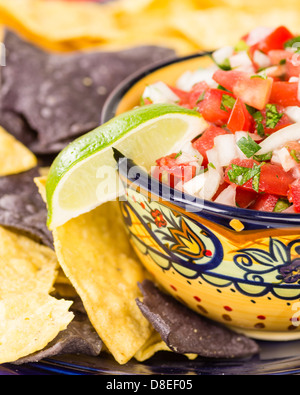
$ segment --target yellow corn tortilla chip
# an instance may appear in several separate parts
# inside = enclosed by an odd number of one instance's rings
[[[152,333],[152,328],[148,321],[144,318],[136,304],[136,298],[141,296],[137,284],[145,278],[144,269],[134,254],[123,226],[122,220],[117,202],[109,202],[88,213],[70,221],[54,231],[55,248],[60,265],[76,290],[82,301],[91,322],[98,334],[118,363],[123,364],[130,360],[145,343]]]
[[[31,292],[42,292],[49,293],[52,289],[55,280],[57,275],[58,263],[54,251],[47,247],[35,242],[29,238],[15,233],[0,226],[0,299],[4,299],[8,295],[14,293]]]
[[[270,3],[257,0],[250,1],[244,0],[212,0],[208,2],[203,0],[123,0],[109,2],[105,4],[36,0],[16,0],[12,1],[0,0],[0,22],[16,30],[38,44],[52,50],[59,51],[66,51],[96,47],[114,50],[141,44],[149,44],[162,45],[176,50],[179,55],[184,55],[204,49],[213,49],[225,44],[229,45],[254,27],[263,25],[274,27],[284,24],[297,33],[300,14],[299,2],[295,0],[275,0],[270,8]]]
[[[154,331],[150,338],[148,340],[134,356],[137,361],[142,362],[150,358],[156,353],[160,351],[168,351],[172,352],[165,342],[162,340],[160,335],[158,332]]]
[[[0,363],[14,362],[20,358],[31,354],[42,349],[62,331],[66,329],[68,325],[73,319],[73,314],[68,311],[72,303],[64,300],[58,300],[50,296],[44,292],[38,293],[25,291],[18,294],[11,294],[0,302]]]
[[[7,132],[0,126],[0,176],[4,176],[21,173],[36,167],[37,163],[37,159],[34,154],[30,151],[20,142]]]
[[[0,226],[0,363],[13,362],[22,357],[26,356],[44,348],[47,344],[55,338],[60,331],[64,330],[74,317],[68,310],[72,303],[64,300],[58,300],[50,296],[58,271],[58,261],[53,250],[26,237],[15,233]]]

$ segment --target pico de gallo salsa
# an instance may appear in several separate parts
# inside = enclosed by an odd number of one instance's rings
[[[182,75],[175,86],[170,86],[161,81],[146,87],[141,99],[143,106],[152,103],[170,102],[199,111],[207,122],[207,128],[202,134],[184,144],[180,150],[157,160],[153,172],[153,176],[187,193],[215,202],[243,208],[271,212],[300,213],[300,36],[295,35],[283,26],[273,29],[261,27],[255,29],[240,39],[236,45],[222,48],[212,53],[213,66],[192,72],[188,71]]]

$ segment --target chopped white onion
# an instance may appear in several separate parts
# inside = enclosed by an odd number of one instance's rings
[[[252,62],[247,52],[248,51],[242,51],[230,57],[229,60],[231,68],[232,68],[240,70],[247,72],[254,75],[255,71]]]
[[[236,158],[238,156],[237,147],[234,134],[225,134],[227,135],[223,135],[217,136],[214,140],[214,144],[218,154],[220,166],[225,167],[223,166],[228,166],[232,160]]]
[[[206,176],[205,181],[203,187],[200,191],[199,193],[199,197],[205,200],[211,200],[215,195],[219,188],[222,179],[220,174],[217,170],[210,167],[209,166],[207,174],[205,172]]]
[[[215,199],[215,202],[221,204],[232,206],[236,206],[236,192],[237,186],[235,185],[229,185],[226,189],[221,192],[219,196]]]
[[[294,168],[297,164],[290,154],[290,153],[287,148],[283,147],[283,148],[274,151],[271,161],[272,163],[281,165],[283,168],[285,172],[287,172]]]
[[[217,65],[221,65],[234,54],[234,48],[231,46],[224,46],[226,47],[222,47],[214,52],[212,55],[213,58]]]
[[[208,176],[208,172],[207,172],[199,175],[184,183],[182,186],[184,192],[189,194],[193,196],[197,195],[203,187],[205,183]]]
[[[263,155],[283,147],[286,143],[300,140],[300,123],[295,123],[284,128],[272,134],[259,144],[261,148],[257,153],[257,155]]]
[[[195,149],[190,141],[189,141],[185,143],[180,150],[182,152],[189,155],[193,160],[198,162],[201,165],[203,161],[203,157],[199,152],[199,151]]]
[[[287,115],[290,119],[290,120],[296,123],[300,122],[300,107],[298,106],[290,106],[285,109],[286,116]]]
[[[206,82],[210,87],[215,88],[219,85],[213,80],[213,76],[215,72],[219,69],[218,66],[214,65],[210,67],[203,69],[199,69],[193,72],[191,71],[186,71],[178,80],[176,84],[177,88],[178,88],[185,91],[190,91],[196,83],[202,82]]]
[[[271,61],[269,57],[265,54],[258,50],[257,49],[254,53],[253,58],[254,62],[258,65],[259,68],[266,68],[270,66],[271,66]]]
[[[207,151],[206,152],[207,158],[209,163],[211,163],[223,178],[224,175],[224,171],[223,168],[220,164],[220,162],[218,152],[216,149],[217,148],[213,148]]]
[[[254,29],[249,33],[249,34],[246,41],[249,46],[255,45],[256,44],[260,41],[264,39],[269,35],[271,34],[274,29],[267,27],[258,27]]]
[[[292,78],[291,76],[288,82],[292,83],[299,82],[299,77],[292,76]]]
[[[157,104],[162,103],[175,103],[179,101],[179,97],[163,82],[159,81],[155,83],[147,86],[146,87],[144,91],[143,96],[144,99],[149,98],[152,102]]]

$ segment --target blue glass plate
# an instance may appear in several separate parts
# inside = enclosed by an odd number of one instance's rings
[[[250,359],[241,361],[233,360],[206,360],[198,358],[194,361],[190,361],[185,357],[166,352],[160,352],[146,362],[140,363],[133,360],[124,365],[120,365],[115,362],[111,356],[104,354],[98,357],[92,357],[72,355],[65,355],[35,363],[18,366],[10,364],[0,365],[0,375],[196,375],[296,375],[300,374],[300,341],[282,342],[270,342],[260,341],[261,354]]]

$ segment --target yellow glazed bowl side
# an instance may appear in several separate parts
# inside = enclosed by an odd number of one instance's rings
[[[128,187],[127,193],[128,201],[120,203],[132,244],[142,263],[161,286],[178,300],[202,315],[227,325],[252,337],[267,340],[288,340],[300,338],[300,328],[298,318],[300,310],[300,238],[298,226],[278,228],[259,226],[251,230],[241,221],[232,217],[218,221],[214,220],[213,215],[208,217],[205,213],[189,213],[167,201],[150,201],[147,191],[136,191]],[[209,66],[212,62],[208,56],[173,63],[158,69],[136,82],[124,95],[116,108],[116,115],[138,106],[146,85],[160,80],[173,85],[185,71]]]

